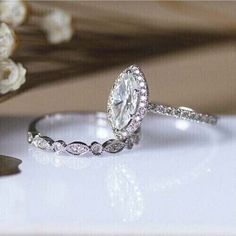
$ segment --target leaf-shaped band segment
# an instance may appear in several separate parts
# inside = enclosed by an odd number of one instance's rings
[[[65,149],[68,153],[75,155],[81,155],[87,153],[89,150],[89,148],[85,143],[81,142],[74,142],[69,144],[68,144]]]
[[[103,144],[103,150],[110,153],[115,153],[119,152],[123,150],[125,146],[125,143],[119,140],[115,139],[111,139],[107,141]]]

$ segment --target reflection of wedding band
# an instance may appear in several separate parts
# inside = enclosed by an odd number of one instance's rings
[[[83,142],[77,141],[66,144],[66,142],[62,140],[55,141],[51,138],[47,136],[43,136],[36,128],[37,124],[42,121],[56,122],[58,120],[63,120],[67,116],[74,116],[83,117],[89,121],[95,122],[95,124],[104,124],[104,121],[106,121],[106,113],[57,113],[40,117],[33,120],[29,126],[28,133],[28,142],[32,144],[36,147],[44,150],[56,152],[57,154],[62,153],[68,153],[74,155],[81,155],[87,153],[91,151],[93,155],[100,155],[104,151],[110,153],[116,153],[121,151],[125,148],[132,149],[133,145],[138,143],[140,138],[140,128],[131,137],[126,139],[127,140],[110,139],[106,141],[101,144],[98,142],[93,142],[89,145]]]
[[[132,65],[121,73],[115,82],[113,86],[108,100],[107,111],[108,115],[108,119],[111,125],[116,136],[121,140],[125,139],[134,133],[138,129],[140,128],[142,120],[148,111],[156,113],[186,120],[193,121],[199,123],[205,123],[215,125],[217,122],[217,118],[211,115],[199,113],[189,108],[183,107],[173,107],[165,105],[154,104],[149,102],[148,97],[148,89],[147,82],[143,73],[138,66]]]

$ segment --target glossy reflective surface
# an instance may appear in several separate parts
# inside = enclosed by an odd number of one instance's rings
[[[100,158],[84,158],[64,157],[32,148],[26,142],[27,127],[31,119],[25,118],[1,118],[0,123],[0,131],[1,135],[0,146],[1,154],[16,157],[23,161],[20,167],[21,173],[13,176],[5,177],[0,177],[0,233],[6,232],[29,233],[35,232],[48,233],[54,232],[61,233],[109,233],[116,232],[121,234],[125,232],[133,234],[142,233],[148,234],[181,233],[211,233],[212,235],[226,233],[236,234],[236,157],[236,117],[222,117],[217,128],[204,125],[192,124],[188,122],[148,115],[143,123],[143,139],[140,145],[131,151],[125,151],[115,155],[108,154]],[[69,140],[84,137],[86,142],[97,134],[102,140],[113,133],[102,126],[95,131],[91,126],[88,133],[88,127],[67,123],[65,128],[53,127],[54,131],[48,127],[44,127],[48,134]]]

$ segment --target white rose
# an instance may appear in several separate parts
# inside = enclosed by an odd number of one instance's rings
[[[5,0],[1,1],[0,2],[0,21],[3,22],[4,22],[15,27],[20,25],[25,21],[27,14],[27,7],[25,3],[23,1],[19,0]]]
[[[3,24],[0,24],[0,60],[2,60],[10,57],[12,54],[16,46],[15,34],[14,33],[5,23],[1,23]]]
[[[14,91],[20,88],[20,87],[26,80],[25,76],[26,74],[26,70],[19,62],[18,64],[14,63],[11,59],[5,59],[7,60],[0,61],[0,94],[5,94],[11,91]]]
[[[45,16],[43,17],[41,25],[42,29],[46,32],[48,41],[53,44],[56,44],[68,41],[72,38],[73,34],[72,23],[72,17],[67,13],[62,10],[58,9],[51,12]]]

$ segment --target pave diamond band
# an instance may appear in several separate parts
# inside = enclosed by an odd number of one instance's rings
[[[191,121],[199,123],[205,123],[209,124],[216,125],[217,121],[217,117],[216,117],[212,115],[199,113],[189,108],[185,107],[174,107],[166,105],[162,105],[151,103],[149,103],[148,106],[148,111],[159,114],[173,117]]]
[[[103,152],[112,153],[117,153],[121,151],[126,148],[131,149],[134,144],[138,144],[140,137],[140,128],[130,137],[124,140],[114,139],[110,139],[106,141],[101,143],[94,141],[89,144],[80,141],[76,141],[68,143],[62,140],[54,140],[47,136],[42,135],[37,129],[36,127],[38,123],[44,120],[50,120],[50,122],[53,122],[53,119],[58,120],[58,118],[63,119],[64,115],[68,115],[87,116],[89,117],[94,116],[97,124],[102,123],[98,121],[104,121],[106,118],[106,114],[98,112],[99,113],[58,113],[44,116],[37,118],[31,122],[29,126],[27,139],[28,143],[29,143],[40,149],[48,151],[55,152],[56,154],[60,154],[65,153],[78,156],[88,153],[92,153],[93,155],[100,156]]]

